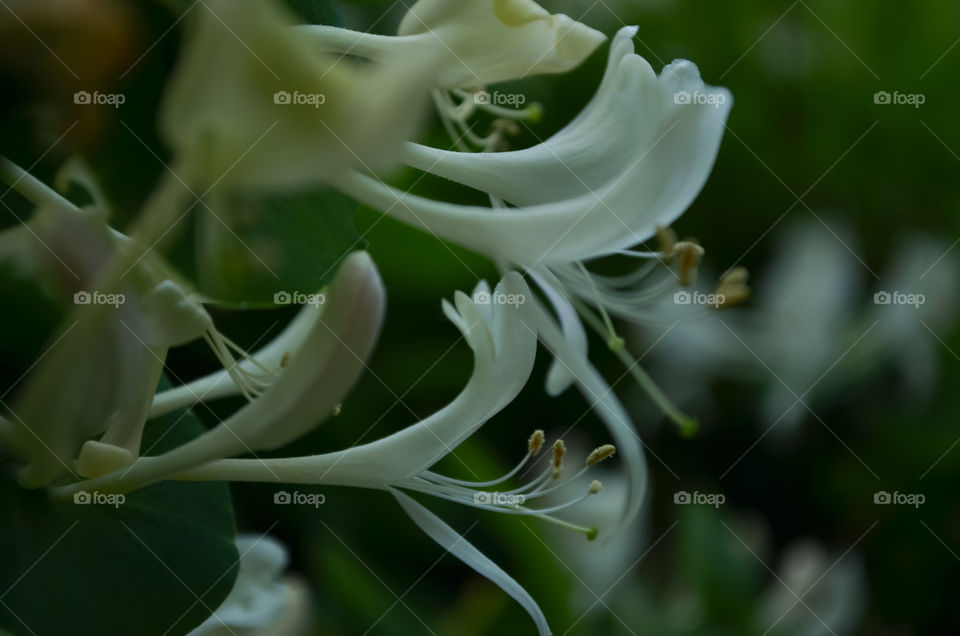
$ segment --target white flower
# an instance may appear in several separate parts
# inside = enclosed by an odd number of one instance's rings
[[[362,175],[351,174],[344,186],[350,194],[404,221],[498,259],[526,266],[588,259],[614,253],[650,238],[659,226],[669,225],[691,204],[710,174],[732,100],[725,89],[706,88],[691,62],[675,62],[658,77],[641,57],[633,53],[630,41],[634,28],[623,28],[614,40],[606,73],[598,93],[580,116],[558,134],[530,149],[503,153],[453,153],[412,146],[407,158],[417,166],[477,188],[520,207],[499,209],[454,205],[402,193]],[[675,95],[680,89],[725,99],[722,104],[676,103]]]
[[[160,132],[176,153],[175,169],[200,193],[215,185],[253,187],[292,187],[331,182],[347,167],[388,166],[401,141],[409,137],[427,94],[428,63],[397,55],[376,69],[362,68],[348,61],[316,53],[304,40],[290,36],[291,17],[271,1],[207,0],[191,12],[191,26],[179,62],[165,94],[160,117]]]
[[[900,365],[905,383],[914,397],[931,387],[936,372],[937,330],[949,325],[956,314],[957,262],[947,243],[922,236],[907,237],[870,291],[864,281],[872,277],[856,255],[860,250],[855,236],[834,219],[827,219],[830,230],[814,219],[787,227],[778,235],[773,262],[766,266],[751,306],[720,314],[704,311],[700,320],[684,319],[658,344],[655,353],[679,382],[693,393],[705,391],[711,376],[726,376],[759,384],[763,388],[758,410],[766,426],[780,436],[793,430],[810,413],[798,399],[810,406],[839,394],[853,383],[865,379],[891,359]]]
[[[411,51],[428,52],[438,65],[433,84],[440,88],[475,87],[537,74],[566,72],[577,66],[605,40],[604,35],[562,14],[551,14],[532,0],[420,0],[408,10],[401,22],[396,36],[384,36],[319,25],[299,27],[318,50],[353,54],[380,61],[386,61]]]
[[[670,417],[687,429],[691,422],[674,408],[624,350],[607,311],[640,323],[649,319],[656,301],[693,277],[702,249],[688,242],[679,243],[661,228],[673,222],[693,202],[709,175],[720,144],[732,99],[725,89],[705,86],[692,63],[677,60],[657,76],[644,59],[634,53],[631,39],[637,29],[626,26],[614,39],[606,72],[595,97],[575,120],[547,141],[528,149],[511,152],[455,153],[410,144],[404,159],[413,165],[489,193],[494,204],[492,208],[456,205],[401,192],[368,176],[350,172],[338,186],[361,201],[410,224],[488,255],[502,267],[518,266],[532,273],[556,310],[570,345],[584,352],[586,345],[576,312],[603,334],[637,379]],[[652,260],[632,274],[616,278],[594,276],[580,261],[620,253]],[[547,381],[552,395],[566,389],[574,378],[555,364]],[[660,251],[627,251],[660,232]],[[677,260],[678,274],[655,265],[671,259]],[[596,305],[601,316],[594,316],[586,305]]]
[[[240,557],[239,569],[233,588],[212,615],[190,632],[190,636],[305,636],[310,633],[310,608],[304,584],[294,577],[282,577],[288,562],[287,550],[282,544],[268,536],[242,534],[237,536],[236,544]]]
[[[541,633],[549,633],[544,616],[528,593],[513,579],[427,509],[402,492],[419,492],[485,510],[536,517],[581,533],[592,539],[597,535],[597,528],[575,525],[553,515],[601,491],[599,482],[592,483],[582,494],[555,506],[529,505],[578,479],[593,465],[615,454],[613,445],[601,446],[587,457],[581,469],[562,481],[566,451],[562,440],[554,443],[545,467],[522,486],[498,493],[488,489],[505,483],[538,458],[546,442],[541,430],[529,438],[526,454],[516,467],[496,480],[468,481],[445,476],[430,468],[517,397],[529,378],[534,362],[537,338],[535,327],[526,321],[525,302],[501,303],[497,299],[529,299],[530,291],[517,273],[509,273],[493,291],[482,282],[471,297],[457,292],[454,303],[443,303],[444,312],[462,334],[474,353],[474,372],[460,395],[444,408],[425,419],[384,438],[336,452],[304,457],[261,459],[221,459],[203,464],[174,461],[181,449],[156,458],[143,458],[130,469],[61,490],[66,495],[76,488],[123,489],[144,485],[150,479],[223,480],[321,484],[371,488],[389,491],[425,533],[519,601],[533,617]],[[269,412],[275,405],[270,388],[250,406],[262,405],[258,424],[262,430],[289,428],[290,412]],[[295,372],[293,360],[272,386],[279,386]],[[230,420],[221,426],[253,441]],[[216,430],[185,446],[209,447],[202,441]],[[330,295],[337,291],[335,282]]]
[[[213,460],[258,450],[278,448],[299,437],[327,418],[343,400],[362,371],[376,341],[384,312],[384,292],[379,275],[370,257],[365,252],[353,252],[341,265],[326,294],[327,302],[318,308],[304,309],[319,313],[312,321],[299,320],[294,326],[295,335],[287,334],[280,339],[299,346],[282,354],[280,367],[267,368],[259,360],[256,365],[277,376],[263,390],[261,395],[215,427],[189,442],[158,456],[140,457],[130,466],[85,482],[74,483],[60,490],[72,492],[85,487],[107,489],[133,489],[167,478]],[[160,404],[170,404],[161,394]],[[310,329],[303,332],[304,322]]]

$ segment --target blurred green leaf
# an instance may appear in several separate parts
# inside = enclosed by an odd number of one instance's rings
[[[319,290],[333,277],[341,260],[353,250],[365,246],[353,224],[354,203],[344,195],[328,190],[314,190],[301,193],[231,199],[225,210],[200,208],[194,211],[198,216],[195,239],[196,281],[199,290],[217,302],[236,307],[274,306],[274,295],[279,292],[310,294]]]
[[[234,543],[235,530],[228,488],[222,483],[160,483],[125,495],[125,502],[117,506],[93,503],[85,505],[52,500],[45,491],[26,491],[9,478],[0,479],[0,504],[6,516],[0,530],[0,588],[6,590],[0,610],[0,624],[8,629],[39,634],[126,635],[133,633],[184,634],[199,624],[217,608],[234,585],[239,557]],[[201,433],[202,427],[192,415],[181,410],[154,421],[145,429],[143,446],[155,455],[183,443]]]

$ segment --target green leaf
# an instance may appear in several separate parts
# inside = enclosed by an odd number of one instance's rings
[[[319,290],[333,277],[340,262],[351,251],[364,246],[353,224],[354,203],[348,198],[331,190],[254,197],[229,197],[229,205],[195,209],[199,216],[195,236],[196,281],[199,291],[215,301],[234,307],[274,306],[274,295],[279,292],[310,294]]]
[[[6,474],[0,481],[0,505],[5,517],[0,529],[0,628],[16,633],[93,635],[100,636],[139,634],[185,634],[199,624],[215,610],[233,587],[239,558],[234,542],[235,529],[228,488],[222,483],[164,482],[126,494],[123,504],[91,503],[85,505],[52,500],[44,491],[23,490]],[[151,422],[145,430],[143,447],[155,455],[197,436],[203,429],[195,417],[182,411]]]

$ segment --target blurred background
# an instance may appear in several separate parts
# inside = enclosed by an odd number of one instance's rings
[[[541,3],[612,35],[624,24],[640,25],[635,47],[657,70],[677,57],[697,62],[706,83],[730,87],[736,101],[713,175],[698,200],[674,227],[681,237],[695,237],[706,249],[699,282],[707,292],[734,265],[749,269],[754,296],[742,306],[693,319],[664,310],[664,323],[623,330],[630,348],[666,392],[701,423],[697,436],[686,440],[652,405],[598,338],[590,343],[592,358],[630,409],[649,452],[651,489],[641,522],[624,538],[601,546],[527,520],[428,501],[428,505],[518,580],[538,600],[557,634],[956,634],[960,627],[952,599],[960,569],[960,511],[955,492],[960,470],[960,349],[956,305],[960,226],[960,131],[955,123],[960,67],[960,3],[815,0],[765,2],[685,0],[560,0]],[[526,614],[509,597],[427,539],[386,494],[326,487],[323,507],[274,506],[272,486],[232,485],[240,530],[273,534],[292,551],[291,569],[311,585],[319,634],[519,634],[533,631]],[[469,376],[472,357],[440,310],[440,300],[497,275],[486,260],[361,208],[354,222],[383,274],[388,291],[388,319],[370,369],[338,415],[292,447],[298,453],[328,451],[383,436],[432,413],[456,396]],[[178,19],[177,2],[88,2],[69,5],[86,61],[107,76],[143,55],[136,71],[119,82],[124,92],[140,94],[119,120],[84,121],[33,169],[46,181],[69,153],[80,152],[97,166],[122,220],[158,176],[164,151],[154,132],[155,99],[177,51],[177,30],[154,43]],[[530,384],[518,400],[464,444],[442,469],[465,478],[462,462],[481,475],[499,476],[519,459],[530,431],[543,427],[551,440],[579,421],[567,441],[582,450],[606,442],[602,426],[574,390],[550,400],[542,390],[548,359],[542,355]],[[64,71],[54,61],[23,74],[24,51],[45,55],[17,23],[3,17],[2,73],[9,92],[0,99],[4,146],[13,157],[30,166],[62,134],[67,115],[35,106]],[[558,130],[586,104],[602,75],[607,52],[603,46],[581,68],[562,76],[536,77],[501,88],[544,105],[544,118],[513,137],[512,147],[528,146]],[[405,9],[401,1],[336,2],[336,18],[349,27],[392,33]],[[224,330],[242,344],[279,331],[288,313],[266,311],[216,313]],[[467,202],[481,200],[473,193],[410,170],[395,175],[395,183],[427,196]],[[215,367],[206,349],[199,345],[172,352],[169,368],[185,381]],[[424,135],[424,143],[450,146],[437,120]],[[594,501],[586,520],[610,514]]]

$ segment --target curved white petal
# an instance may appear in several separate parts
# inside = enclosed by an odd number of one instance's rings
[[[605,35],[562,14],[551,14],[532,0],[420,0],[410,8],[399,25],[397,36],[383,36],[318,25],[298,27],[318,50],[345,52],[383,61],[410,51],[428,52],[437,65],[434,77],[435,86],[443,88],[473,87],[545,73],[562,73],[576,67],[606,39]]]
[[[565,340],[574,351],[586,358],[588,354],[588,344],[587,335],[580,319],[570,302],[538,273],[531,270],[530,274],[544,293],[556,312]],[[545,388],[548,395],[555,397],[571,386],[576,380],[568,368],[563,364],[561,360],[555,357],[549,368],[546,379]]]
[[[251,373],[259,373],[263,368],[276,373],[283,373],[283,368],[314,329],[326,330],[321,320],[323,313],[323,306],[306,304],[278,337],[252,355],[260,367],[245,358],[236,363],[241,370]],[[190,406],[198,402],[236,395],[242,392],[226,370],[220,370],[185,384],[157,393],[154,397],[149,413],[149,417],[157,417],[174,410]]]
[[[639,203],[658,200],[662,206],[668,197],[686,200],[681,209],[689,205],[709,175],[733,99],[727,89],[705,86],[694,63],[678,59],[664,68],[659,77],[642,57],[634,53],[632,39],[637,27],[623,27],[612,41],[605,75],[594,97],[581,113],[562,130],[541,143],[527,149],[493,153],[452,152],[412,143],[406,144],[403,160],[410,165],[495,195],[516,205],[526,206],[572,198],[593,191],[599,191],[641,162],[643,170],[658,172],[665,181]],[[648,153],[671,162],[659,166],[653,157],[643,160]],[[674,127],[681,128],[682,135],[672,135]]]
[[[162,105],[159,124],[161,135],[176,152],[181,177],[201,192],[216,184],[248,187],[269,186],[298,186],[331,181],[346,167],[377,168],[388,164],[402,140],[409,138],[428,93],[430,65],[397,55],[375,70],[358,66],[348,61],[318,54],[304,40],[291,36],[292,18],[273,1],[206,0],[190,12],[191,28]]]
[[[311,330],[278,379],[258,398],[217,426],[191,441],[162,455],[141,458],[129,468],[80,484],[72,484],[67,490],[81,487],[136,488],[222,457],[263,449],[277,448],[302,435],[325,419],[344,398],[360,375],[377,339],[384,312],[384,288],[375,266],[366,252],[353,252],[341,265],[329,289],[320,328]]]
[[[44,354],[23,381],[10,419],[15,426],[15,445],[30,461],[18,477],[25,487],[42,486],[66,471],[85,441],[111,429],[110,442],[135,450],[139,444],[140,432],[169,346],[180,343],[171,336],[189,340],[202,336],[206,325],[202,318],[172,325],[170,315],[159,316],[157,307],[149,301],[149,285],[154,282],[149,257],[140,262],[122,282],[101,280],[120,252],[116,238],[99,215],[56,208],[41,209],[29,223],[30,233],[24,236],[38,273],[48,274],[61,285],[57,290],[75,303]]]
[[[431,538],[447,551],[468,565],[478,573],[497,585],[520,604],[528,613],[536,624],[539,634],[547,636],[551,633],[545,617],[536,602],[522,586],[441,519],[410,497],[394,489],[390,489],[393,495],[413,521]]]
[[[536,349],[536,331],[525,322],[518,306],[496,302],[478,305],[468,295],[457,292],[454,306],[445,302],[444,310],[464,336],[474,353],[474,368],[470,379],[461,393],[448,405],[425,419],[379,440],[340,451],[304,457],[258,460],[241,459],[218,461],[185,473],[181,477],[191,479],[220,479],[301,483],[320,483],[385,489],[425,470],[447,454],[514,399],[524,386],[532,370]],[[515,272],[504,277],[491,296],[491,300],[516,299],[522,297],[527,304],[532,297],[522,278]]]
[[[524,265],[589,259],[629,247],[649,238],[659,226],[669,225],[693,202],[710,174],[721,140],[732,99],[726,89],[704,86],[694,65],[685,61],[673,62],[657,77],[648,64],[631,50],[630,29],[622,30],[613,44],[608,72],[593,102],[565,129],[544,143],[525,150],[501,153],[458,153],[408,145],[407,163],[501,197],[520,207],[501,209],[454,205],[400,192],[366,176],[350,173],[337,184],[352,196],[403,221],[487,255]],[[687,96],[705,103],[682,103]]]
[[[535,326],[540,339],[546,348],[573,376],[588,403],[604,423],[612,437],[626,469],[626,496],[621,516],[620,528],[635,519],[643,502],[647,483],[647,468],[642,443],[629,416],[611,388],[582,352],[571,348],[550,313],[534,298],[523,307],[525,317],[531,326]]]

